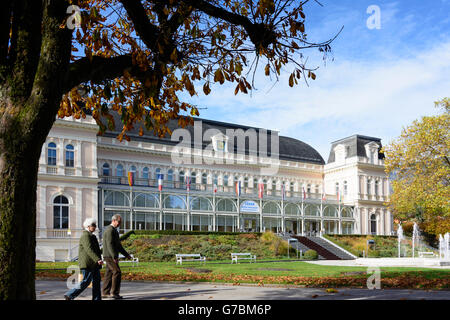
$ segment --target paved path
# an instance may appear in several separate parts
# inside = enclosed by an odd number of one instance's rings
[[[440,299],[450,300],[450,291],[409,290],[401,289],[372,290],[364,289],[337,289],[338,293],[326,293],[325,289],[270,286],[263,287],[242,285],[237,286],[222,284],[196,283],[145,282],[131,282],[123,281],[121,293],[125,299],[134,300],[253,300],[303,300],[307,299],[322,300],[423,300]],[[66,290],[66,281],[56,280],[36,280],[36,296],[38,300],[61,300]],[[77,299],[82,300],[91,300],[92,288],[87,288]]]
[[[353,260],[326,260],[308,261],[308,263],[323,265],[338,266],[363,266],[370,267],[368,266],[389,267],[406,267],[423,268],[427,268],[442,269],[450,271],[450,266],[438,266],[439,259],[420,258],[358,258]]]

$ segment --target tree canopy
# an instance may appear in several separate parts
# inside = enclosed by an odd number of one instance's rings
[[[306,35],[304,6],[306,2],[293,1],[247,0],[235,1],[212,0],[156,1],[124,0],[118,1],[92,0],[77,2],[81,9],[80,27],[75,31],[72,47],[71,65],[67,77],[66,93],[62,101],[59,116],[83,116],[82,105],[92,112],[102,131],[106,128],[99,118],[104,115],[110,119],[109,126],[113,125],[112,117],[108,115],[109,108],[122,114],[123,130],[119,138],[127,138],[126,133],[137,119],[149,130],[153,129],[158,134],[165,134],[167,120],[178,117],[184,110],[193,115],[199,115],[198,108],[180,100],[179,93],[184,91],[193,96],[200,90],[206,95],[210,93],[214,83],[222,84],[228,82],[236,84],[234,94],[247,92],[252,89],[254,76],[259,64],[264,64],[265,75],[279,77],[282,67],[290,63],[293,69],[288,80],[292,88],[302,76],[305,80],[317,78],[313,71],[303,63],[303,49],[316,47],[325,54],[331,50],[330,43],[333,39],[320,43],[309,42]],[[188,117],[179,117],[179,124],[184,125],[192,120]],[[87,96],[81,98],[80,85],[87,89]],[[72,14],[67,22],[75,18]],[[77,104],[81,99],[84,104]]]
[[[402,221],[407,220],[415,220],[424,224],[425,231],[435,235],[450,231],[450,126],[449,99],[446,98],[435,103],[438,108],[443,108],[443,113],[436,116],[426,116],[414,121],[411,125],[403,129],[401,136],[384,148],[386,172],[393,175],[393,192],[390,197],[390,206],[396,218]]]
[[[254,74],[264,66],[264,74],[278,80],[283,66],[291,68],[288,83],[291,87],[303,80],[315,79],[314,69],[307,68],[303,54],[305,49],[316,48],[326,56],[330,52],[332,39],[319,43],[310,42],[307,38],[304,7],[308,1],[284,0],[3,0],[0,4],[0,266],[0,299],[29,299],[35,297],[34,282],[36,231],[36,201],[37,173],[42,146],[57,116],[81,118],[90,113],[99,125],[101,134],[108,127],[123,126],[118,139],[128,139],[125,133],[138,123],[142,135],[145,128],[161,136],[168,131],[166,124],[171,119],[177,119],[180,126],[193,122],[190,116],[199,115],[198,108],[182,100],[180,93],[187,92],[191,95],[211,93],[214,84],[232,83],[236,85],[234,93],[246,93],[254,87]],[[111,112],[119,112],[122,124],[114,124]]]

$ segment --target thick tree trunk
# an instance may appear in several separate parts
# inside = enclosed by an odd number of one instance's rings
[[[36,201],[37,170],[39,154],[36,150],[31,151],[25,142],[23,150],[1,150],[0,159],[1,176],[0,185],[0,300],[9,299],[35,299],[34,277],[35,267],[35,247]],[[16,141],[20,143],[20,137],[15,137]]]
[[[61,97],[64,92],[63,83],[70,61],[71,36],[72,31],[59,27],[64,20],[69,2],[58,0],[35,1],[25,3],[36,5],[36,9],[30,5],[24,9],[22,21],[37,19],[33,23],[23,24],[24,32],[17,32],[17,56],[26,57],[11,65],[0,65],[0,273],[0,300],[35,299],[35,294],[36,198],[37,174],[41,148],[55,120]],[[34,10],[42,10],[42,14],[32,14]],[[35,37],[39,37],[40,41],[30,41]],[[22,64],[29,67],[20,69]]]

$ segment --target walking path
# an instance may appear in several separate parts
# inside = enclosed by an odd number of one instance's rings
[[[307,261],[310,263],[322,265],[341,266],[361,266],[396,267],[412,267],[427,268],[448,269],[450,272],[450,266],[437,266],[436,263],[439,259],[415,258],[359,258],[352,260],[327,260]]]
[[[125,300],[247,300],[307,300],[311,299],[318,300],[423,300],[438,299],[450,300],[450,291],[415,290],[401,289],[382,289],[378,290],[338,288],[336,293],[327,293],[323,288],[306,288],[279,286],[274,285],[261,287],[257,286],[245,285],[234,286],[230,284],[192,283],[154,282],[134,282],[122,281],[121,294]],[[36,299],[41,300],[62,300],[64,294],[67,290],[66,281],[56,280],[36,280]],[[81,300],[90,300],[92,296],[92,288],[88,288],[76,299]]]

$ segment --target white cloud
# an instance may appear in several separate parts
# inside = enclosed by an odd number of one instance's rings
[[[317,72],[317,79],[310,82],[309,88],[303,83],[291,89],[287,83],[288,75],[284,74],[278,83],[270,90],[273,84],[262,77],[255,80],[260,90],[254,91],[252,95],[233,95],[234,88],[217,86],[208,97],[202,96],[192,102],[209,108],[200,115],[203,117],[240,124],[280,130],[282,135],[287,135],[302,140],[316,148],[326,160],[331,142],[356,133],[381,137],[384,145],[400,134],[402,128],[421,116],[436,113],[433,107],[434,101],[450,94],[450,41],[421,52],[412,55],[408,58],[391,57],[376,61],[341,61],[329,62],[326,67],[321,67]]]

